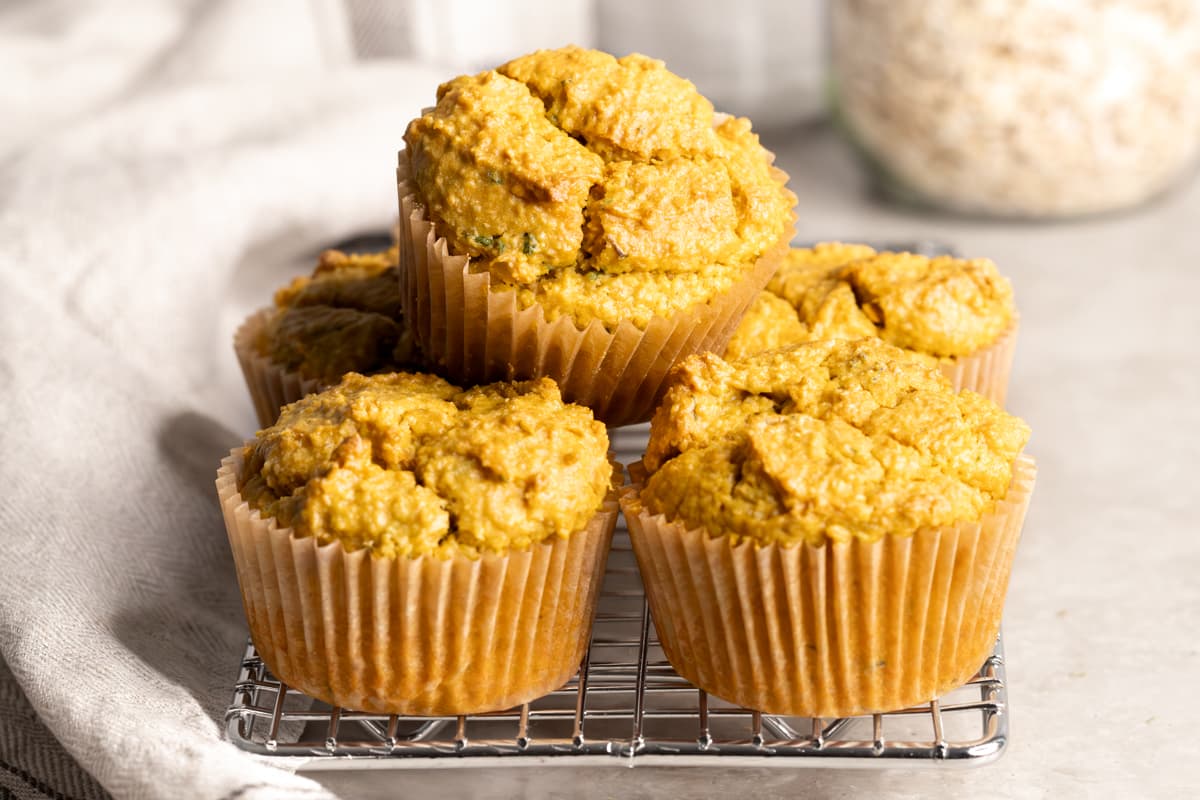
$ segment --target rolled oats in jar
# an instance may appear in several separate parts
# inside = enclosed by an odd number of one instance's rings
[[[1166,189],[1195,162],[1200,146],[1200,3],[1183,0],[833,0],[831,11],[832,45],[839,116],[854,140],[892,186],[923,200],[960,211],[1018,217],[1059,217],[1101,212],[1135,205]]]

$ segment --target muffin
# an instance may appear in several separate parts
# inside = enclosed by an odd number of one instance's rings
[[[275,293],[273,308],[262,309],[249,317],[235,333],[234,345],[261,427],[274,423],[281,407],[323,387],[337,383],[344,374],[385,372],[420,365],[412,336],[403,322],[398,281],[398,249],[394,247],[379,253],[349,254],[334,250],[323,251],[311,276],[299,277]]]
[[[990,652],[997,634],[1009,573],[1034,478],[1034,462],[1022,454],[1030,429],[991,401],[970,391],[954,392],[939,370],[878,339],[826,340],[776,349],[730,363],[711,353],[689,357],[673,370],[663,403],[654,416],[644,461],[630,469],[635,482],[621,498],[653,618],[666,656],[681,675],[715,696],[765,712],[814,717],[835,717],[896,710],[930,700],[969,680]]]
[[[526,55],[488,72],[455,78],[439,87],[437,105],[409,124],[399,162],[402,297],[418,343],[439,370],[466,383],[506,378],[554,377],[568,400],[585,404],[610,426],[649,419],[668,367],[690,352],[723,348],[746,307],[772,274],[792,234],[794,196],[745,120],[718,115],[691,83],[670,73],[661,62],[636,54],[618,59],[601,52],[571,47]]]
[[[863,244],[821,243],[812,248],[792,249],[764,291],[757,296],[730,341],[724,355],[734,360],[774,347],[829,338],[875,337],[911,352],[941,369],[956,389],[971,389],[1003,405],[1015,348],[1018,324],[1010,283],[989,259],[931,258],[911,253],[878,253]]]
[[[352,372],[335,386],[284,407],[277,422],[224,460],[216,480],[252,638],[265,663],[284,683],[330,704],[377,713],[431,715],[472,713],[511,707],[558,688],[576,672],[586,648],[617,508],[606,430],[585,407],[565,404],[551,379],[487,385],[464,391],[433,375],[400,372],[366,377]]]

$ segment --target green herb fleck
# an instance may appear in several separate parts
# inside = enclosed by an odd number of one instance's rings
[[[528,232],[522,233],[522,253],[526,255],[532,255],[538,249],[538,243],[536,237],[532,234]]]
[[[500,234],[490,236],[482,235],[475,235],[470,238],[474,243],[483,248],[496,250],[497,253],[503,253],[506,248],[506,246]]]
[[[588,281],[594,283],[598,282],[600,274],[598,271],[589,271],[585,274]]]
[[[485,174],[488,181],[494,184],[504,184],[504,178],[501,173],[492,169],[488,169]]]

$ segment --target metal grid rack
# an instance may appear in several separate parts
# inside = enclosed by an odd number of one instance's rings
[[[248,645],[226,719],[228,736],[238,747],[263,755],[306,757],[313,768],[331,768],[338,761],[394,767],[448,766],[493,765],[501,758],[506,764],[564,764],[677,765],[690,764],[876,767],[903,765],[981,765],[997,758],[1005,748],[1008,732],[1004,667],[1000,642],[969,684],[932,703],[886,714],[840,719],[784,718],[734,706],[698,690],[673,671],[657,643],[626,532],[617,529],[589,650],[578,675],[562,688],[528,704],[506,711],[455,717],[385,716],[329,707],[281,684]]]

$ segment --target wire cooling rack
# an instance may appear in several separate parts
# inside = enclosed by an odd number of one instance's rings
[[[982,765],[1000,756],[1008,739],[1007,699],[1001,642],[969,683],[936,701],[897,712],[841,719],[816,719],[774,716],[735,706],[704,693],[676,674],[662,654],[650,617],[623,520],[615,533],[589,649],[577,675],[559,690],[509,711],[454,717],[389,716],[332,708],[282,684],[248,645],[226,716],[227,735],[238,747],[263,755],[306,757],[308,768],[376,766],[401,767],[563,764],[679,765],[689,764],[877,767],[903,765]],[[646,425],[614,431],[613,444],[620,460],[635,461],[644,449]]]
[[[896,766],[897,761],[913,764],[979,765],[999,757],[1007,740],[1005,673],[1000,642],[969,684],[934,702],[893,713],[841,719],[815,719],[774,716],[728,704],[692,686],[672,670],[658,645],[642,591],[627,534],[620,528],[615,536],[590,647],[578,675],[560,689],[530,703],[507,711],[456,717],[389,716],[328,707],[284,685],[272,675],[250,644],[245,654],[226,719],[229,738],[241,748],[260,754],[328,759],[354,757],[391,762],[387,766],[428,766],[429,759],[455,759],[460,766],[506,763],[619,764],[625,765],[747,762],[823,766]]]

